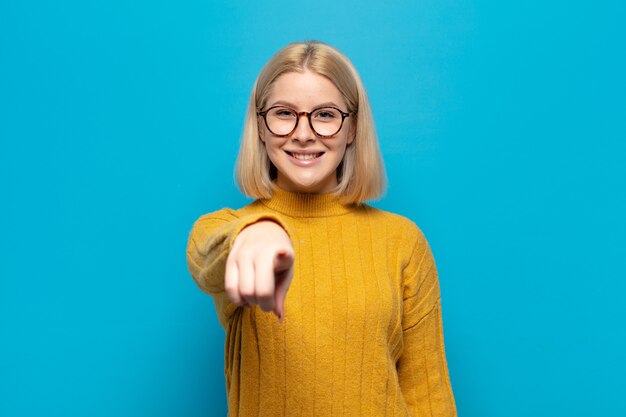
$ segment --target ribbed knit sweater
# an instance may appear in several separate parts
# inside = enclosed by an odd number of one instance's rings
[[[201,289],[213,297],[219,320],[226,332],[225,369],[229,416],[373,416],[457,416],[445,357],[439,284],[434,258],[424,235],[416,225],[406,218],[365,205],[342,205],[332,194],[299,194],[277,189],[271,199],[256,201],[238,210],[224,209],[201,216],[192,227],[187,248],[187,260],[192,277]],[[263,312],[259,306],[238,307],[230,302],[224,290],[225,263],[235,239],[243,228],[262,219],[270,219],[283,226],[291,239],[295,252],[294,276],[286,297],[284,322],[280,323],[273,313]]]

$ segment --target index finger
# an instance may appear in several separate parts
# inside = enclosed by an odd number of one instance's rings
[[[270,257],[265,254],[263,256],[259,256],[255,261],[255,290],[257,298],[257,301],[262,310],[267,312],[274,310],[274,296],[275,288],[273,268],[273,257]]]

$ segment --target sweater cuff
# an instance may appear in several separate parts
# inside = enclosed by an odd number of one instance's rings
[[[289,237],[290,241],[293,242],[293,237],[294,235],[290,227],[284,219],[280,216],[276,214],[272,213],[260,213],[247,216],[240,218],[238,222],[231,232],[231,236],[229,238],[229,253],[232,248],[236,239],[236,238],[243,229],[251,225],[260,221],[267,220],[272,221],[276,223],[283,228]]]

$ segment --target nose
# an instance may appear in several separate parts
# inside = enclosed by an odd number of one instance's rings
[[[311,128],[308,117],[306,113],[300,113],[298,116],[298,121],[296,129],[292,135],[292,139],[302,142],[315,141],[316,137],[315,132]]]

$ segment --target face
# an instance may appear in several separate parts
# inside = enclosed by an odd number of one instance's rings
[[[277,177],[276,182],[279,187],[288,191],[297,192],[320,193],[330,192],[337,184],[337,169],[343,159],[347,146],[352,143],[352,115],[346,118],[340,131],[330,138],[318,137],[311,128],[307,117],[303,115],[299,118],[296,130],[287,137],[279,137],[271,133],[260,116],[259,121],[260,137],[271,161],[277,169]],[[298,112],[310,112],[321,107],[335,107],[347,113],[348,109],[342,95],[330,80],[313,72],[307,71],[302,73],[292,72],[281,75],[274,82],[264,111],[276,105],[288,107]]]

